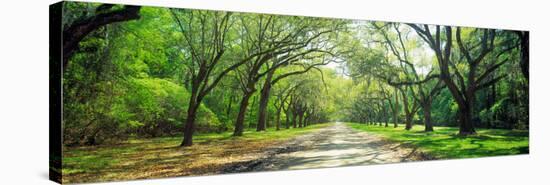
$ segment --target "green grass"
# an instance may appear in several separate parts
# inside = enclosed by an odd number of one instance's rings
[[[101,145],[97,146],[65,147],[63,153],[62,173],[64,182],[84,182],[158,177],[200,174],[202,170],[208,172],[221,166],[215,160],[223,160],[230,156],[237,157],[252,154],[274,144],[326,127],[332,124],[317,124],[302,128],[281,129],[277,131],[273,128],[269,128],[264,132],[257,132],[253,129],[246,130],[241,137],[233,137],[231,131],[220,133],[201,133],[194,135],[194,145],[183,149],[179,147],[182,137],[163,137],[146,139],[142,138],[133,138],[117,144]],[[170,169],[172,170],[164,173],[163,170]]]
[[[351,127],[358,130],[376,134],[388,140],[403,143],[415,147],[438,159],[466,158],[492,156],[520,154],[529,154],[529,132],[521,130],[483,129],[476,129],[477,134],[470,136],[461,136],[457,135],[459,129],[455,127],[434,127],[434,132],[423,132],[424,127],[420,125],[415,125],[411,131],[405,131],[403,125],[396,128],[354,123],[346,123]]]
[[[317,124],[311,125],[307,127],[301,128],[295,128],[285,129],[284,127],[277,131],[273,128],[267,128],[267,130],[262,132],[257,132],[254,127],[253,129],[249,128],[243,132],[243,136],[237,137],[232,137],[233,131],[231,131],[220,133],[216,133],[198,134],[193,137],[194,142],[203,142],[208,141],[210,142],[216,140],[236,139],[255,140],[274,140],[287,139],[296,136],[311,132],[312,131],[317,129],[326,127],[330,125],[330,122],[325,124]],[[181,142],[182,137],[176,137],[180,140],[177,140]]]

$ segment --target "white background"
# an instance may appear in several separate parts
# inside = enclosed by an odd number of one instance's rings
[[[370,2],[363,0],[311,0],[122,0],[107,0],[101,2],[107,2],[176,7],[199,8],[314,16],[424,23],[531,30],[530,100],[531,110],[530,155],[395,164],[325,169],[221,175],[203,177],[171,178],[156,180],[132,181],[115,184],[243,184],[267,185],[274,184],[436,184],[547,184],[550,173],[550,145],[544,142],[550,141],[550,124],[548,117],[550,71],[547,55],[550,51],[550,13],[550,6],[542,1],[509,1],[503,0],[492,2],[480,0],[459,0],[452,1],[430,0],[378,0]],[[0,180],[0,184],[55,184],[47,180],[48,166],[48,5],[55,2],[51,0],[4,0],[0,6]]]

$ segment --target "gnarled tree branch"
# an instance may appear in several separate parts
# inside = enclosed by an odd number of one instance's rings
[[[115,10],[103,13],[104,9],[108,9],[112,8],[112,5],[101,5],[97,10],[101,10],[100,13],[94,16],[74,23],[68,27],[63,31],[63,69],[65,70],[67,67],[68,61],[78,47],[79,42],[86,36],[93,31],[101,27],[111,23],[127,21],[136,19],[140,19],[139,11],[141,7],[139,6],[135,6],[127,5],[123,8],[119,10]]]

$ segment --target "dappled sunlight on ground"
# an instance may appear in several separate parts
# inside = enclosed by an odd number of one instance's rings
[[[231,137],[231,133],[222,133],[198,135],[194,146],[183,148],[178,147],[181,137],[175,137],[144,139],[137,139],[115,145],[69,148],[65,154],[63,164],[63,182],[105,181],[203,175],[257,171],[288,170],[378,164],[436,159],[476,157],[528,153],[528,132],[522,131],[493,130],[479,129],[478,135],[463,137],[456,135],[456,128],[436,127],[434,132],[427,133],[418,128],[408,131],[401,128],[394,128],[337,122],[339,123],[324,124],[278,131],[270,130],[263,132],[247,131],[243,137]]]
[[[402,147],[399,144],[387,142],[375,136],[353,130],[343,123],[337,123],[332,126],[311,134],[302,136],[287,144],[287,148],[298,148],[293,150],[282,150],[274,153],[269,157],[255,163],[247,163],[243,165],[255,164],[251,167],[244,167],[236,168],[244,171],[284,170],[305,169],[344,166],[373,164],[392,163],[404,161],[409,161],[420,160],[416,154],[414,149]]]
[[[395,128],[364,124],[354,123],[346,123],[353,129],[361,132],[365,132],[395,143],[401,143],[408,146],[414,146],[430,157],[441,159],[451,159],[496,156],[504,155],[525,154],[529,154],[529,132],[525,130],[484,129],[477,129],[477,134],[468,136],[464,136],[458,135],[458,128],[454,127],[434,127],[435,132],[425,132],[423,126],[414,126],[411,131],[407,131],[401,127]]]
[[[63,183],[110,181],[136,179],[201,175],[220,174],[221,170],[236,163],[255,160],[264,156],[274,147],[282,145],[292,138],[315,131],[320,128],[327,127],[323,125],[316,125],[307,128],[262,132],[263,133],[251,132],[242,137],[227,137],[222,134],[214,137],[206,136],[197,136],[197,141],[193,146],[184,148],[178,147],[182,137],[174,137],[147,139],[135,139],[121,144],[113,145],[67,148],[64,155],[63,168]]]

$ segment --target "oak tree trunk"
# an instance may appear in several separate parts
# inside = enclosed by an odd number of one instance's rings
[[[398,116],[399,112],[399,97],[397,91],[399,90],[395,89],[395,94],[394,92],[395,99],[395,103],[393,109],[394,107],[393,112],[393,116],[394,128],[397,128],[398,126],[399,120]]]
[[[285,124],[286,129],[289,129],[290,127],[290,118],[291,114],[289,110],[287,110],[285,114],[286,121]]]
[[[459,107],[459,121],[460,126],[459,135],[469,135],[474,134],[476,133],[473,125],[472,118],[472,114],[470,110],[470,108],[464,107]]]
[[[297,128],[297,123],[296,118],[297,120],[297,115],[294,111],[292,114],[292,120],[293,128]]]
[[[232,94],[229,99],[229,101],[227,107],[226,113],[227,117],[230,117],[231,113],[232,106],[234,97],[233,98],[233,94]]]
[[[253,93],[246,93],[243,97],[240,103],[240,106],[239,111],[235,124],[235,129],[233,135],[234,136],[242,136],[244,129],[244,125],[245,117],[247,109],[249,102],[249,100]]]
[[[433,130],[433,125],[431,121],[431,102],[425,102],[423,106],[424,119],[425,125],[425,132],[432,132]]]
[[[525,32],[518,31],[518,35],[520,39],[520,47],[521,51],[520,56],[521,57],[520,62],[521,71],[524,77],[528,80],[529,80],[529,32],[527,31],[523,31]]]
[[[298,120],[298,127],[301,128],[303,127],[304,121],[304,114],[299,114],[298,117],[299,115]]]
[[[407,130],[411,130],[412,128],[412,118],[413,120],[412,116],[414,115],[408,114],[406,116],[405,125],[405,129]]]
[[[186,147],[187,146],[192,146],[193,142],[192,139],[195,127],[196,114],[199,106],[197,105],[196,98],[197,94],[196,96],[194,92],[191,96],[189,106],[188,106],[186,122],[184,129],[184,138],[180,146]]]
[[[276,120],[276,130],[280,130],[281,125],[280,121],[281,123],[280,119],[281,113],[281,108],[279,107],[277,111]]]
[[[409,130],[412,129],[412,121],[414,114],[414,109],[412,112],[409,108],[409,104],[406,93],[402,90],[401,92],[403,100],[403,104],[405,112],[405,130]]]
[[[264,131],[266,128],[267,108],[269,102],[271,86],[271,82],[273,75],[273,73],[268,73],[267,75],[263,86],[261,92],[259,107],[259,111],[257,127],[256,131]]]

